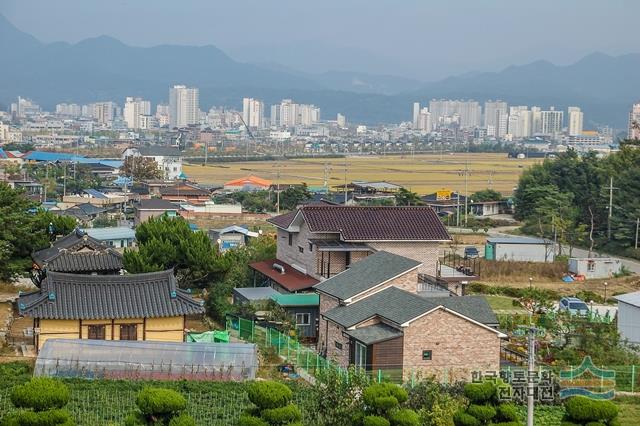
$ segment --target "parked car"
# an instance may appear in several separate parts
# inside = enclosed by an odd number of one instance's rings
[[[559,305],[559,312],[565,311],[573,315],[587,315],[589,312],[589,308],[587,304],[579,298],[573,297],[565,297],[560,300]]]
[[[464,252],[464,258],[467,259],[475,258],[479,257],[479,252],[477,248],[472,246],[468,246],[470,247],[465,247]]]

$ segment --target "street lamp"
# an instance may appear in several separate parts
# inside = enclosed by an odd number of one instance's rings
[[[532,287],[532,284],[533,278],[531,277],[529,277],[529,289],[533,288]]]
[[[606,305],[607,301],[607,290],[608,282],[605,281],[604,284],[604,302]]]

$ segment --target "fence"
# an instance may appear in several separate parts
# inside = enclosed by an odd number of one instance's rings
[[[276,329],[265,324],[260,325],[251,320],[231,316],[227,316],[227,330],[235,337],[255,343],[264,348],[272,348],[275,353],[298,368],[315,377],[318,373],[332,367],[347,376],[349,371],[321,356],[312,348],[302,345],[294,338],[284,334]],[[623,392],[640,392],[640,366],[629,365],[621,366],[596,366],[606,370],[612,370],[616,372],[615,385],[615,390]],[[398,383],[406,382],[411,386],[418,379],[417,374],[411,373],[404,377],[401,369],[389,370],[382,370],[366,371],[375,382],[388,381]],[[538,371],[549,370],[557,376],[560,370],[576,370],[578,366],[561,367],[540,366]],[[440,376],[440,380],[446,383],[452,382],[448,371],[444,371]],[[523,370],[527,367],[511,367],[502,369],[506,371]]]

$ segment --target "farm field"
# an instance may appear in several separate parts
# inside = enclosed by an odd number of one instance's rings
[[[346,158],[346,178],[348,182],[358,180],[371,181],[384,180],[401,185],[419,194],[430,193],[443,188],[464,192],[464,171],[467,160],[469,169],[468,188],[469,193],[490,187],[501,192],[505,195],[511,195],[520,175],[527,167],[541,161],[540,159],[508,159],[506,153],[455,153],[451,154],[432,154],[380,156],[352,156]],[[252,174],[275,181],[279,170],[281,184],[305,182],[309,186],[324,186],[326,169],[327,186],[341,185],[345,179],[345,158],[309,158],[279,161],[265,161],[210,163],[206,166],[200,165],[184,165],[183,169],[188,178],[204,184],[221,184],[229,180]]]

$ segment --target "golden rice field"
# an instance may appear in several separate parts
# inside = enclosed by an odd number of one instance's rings
[[[425,194],[444,188],[465,193],[464,164],[468,162],[468,189],[469,193],[490,187],[507,195],[511,194],[522,171],[541,159],[509,159],[505,153],[455,153],[453,154],[421,154],[413,156],[354,156],[346,158],[346,180],[349,182],[357,180],[372,181],[385,180],[405,187],[420,194]],[[341,158],[319,159],[309,158],[278,161],[262,161],[227,163],[210,163],[206,166],[198,165],[184,165],[184,171],[189,179],[202,183],[221,184],[227,181],[252,174],[276,182],[279,170],[281,184],[305,182],[309,186],[324,186],[326,174],[328,186],[341,185],[345,180],[345,159]]]

